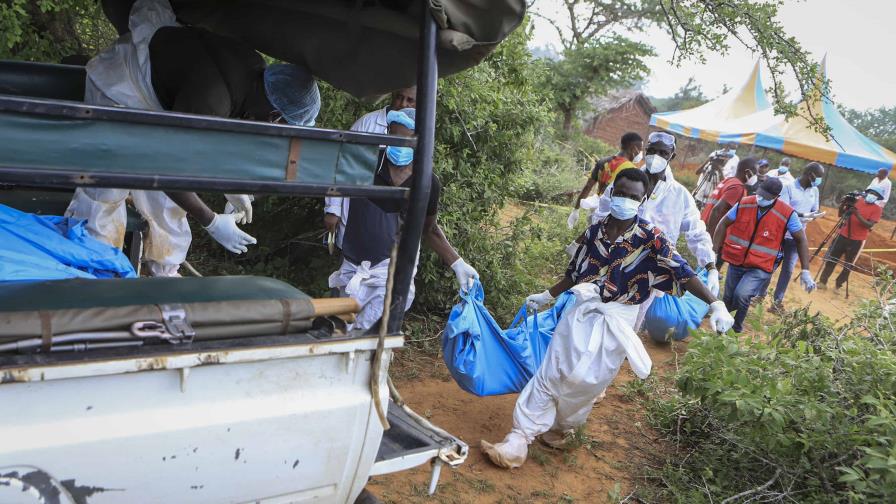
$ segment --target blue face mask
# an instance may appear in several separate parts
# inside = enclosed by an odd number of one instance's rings
[[[758,206],[763,207],[768,207],[774,204],[776,200],[776,198],[772,199],[765,199],[757,196],[757,202]]]
[[[785,166],[781,166],[778,168],[778,172],[781,176],[782,175],[786,174],[789,170],[789,168]]]
[[[409,166],[414,158],[414,150],[410,147],[405,147],[387,146],[385,151],[386,155],[390,162],[396,166],[401,167]]]
[[[815,187],[819,187],[822,183],[823,178],[819,177],[815,179],[814,178],[813,185]]]
[[[611,202],[610,211],[610,215],[619,220],[627,220],[631,219],[637,215],[640,206],[640,202],[629,198],[618,196],[613,196]]]

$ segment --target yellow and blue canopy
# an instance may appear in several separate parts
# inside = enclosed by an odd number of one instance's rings
[[[686,136],[716,142],[733,142],[776,150],[792,156],[873,174],[882,168],[890,170],[896,166],[896,154],[879,145],[862,134],[846,121],[829,98],[818,93],[797,104],[798,114],[791,118],[774,115],[763,90],[757,62],[745,86],[695,109],[655,114],[651,118],[651,125]],[[828,137],[815,129],[808,118],[821,119],[830,129]],[[821,76],[826,76],[826,65],[823,60]]]

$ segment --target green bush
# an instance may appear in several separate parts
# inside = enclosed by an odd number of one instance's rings
[[[896,379],[896,336],[888,305],[867,301],[851,324],[836,326],[822,316],[801,309],[785,317],[759,339],[702,333],[693,340],[677,376],[677,392],[667,399],[654,400],[650,408],[651,421],[677,448],[658,475],[664,483],[659,490],[660,499],[681,502],[718,502],[727,497],[738,496],[731,502],[893,502],[896,497]],[[883,289],[892,294],[892,281]]]

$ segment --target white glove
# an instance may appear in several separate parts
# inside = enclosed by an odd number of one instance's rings
[[[236,195],[224,194],[227,201],[224,211],[225,214],[235,214],[235,221],[239,224],[247,224],[252,222],[253,218],[253,213],[252,202],[255,198],[251,195],[241,194]]]
[[[554,298],[547,289],[544,292],[528,296],[525,301],[527,309],[534,311],[554,300]]]
[[[717,269],[713,268],[708,271],[707,280],[706,285],[708,289],[713,295],[717,297],[719,293],[720,287],[719,273]]]
[[[474,280],[479,278],[478,272],[461,258],[460,258],[450,266],[455,273],[461,290],[466,291],[470,290],[474,284]]]
[[[256,239],[238,228],[235,221],[235,214],[216,214],[212,221],[205,229],[214,239],[228,250],[236,254],[247,252],[248,245],[257,243]]]
[[[579,217],[579,209],[577,208],[572,210],[572,211],[569,215],[567,220],[567,224],[569,229],[573,229],[578,221]]]
[[[710,304],[710,325],[713,330],[720,333],[725,333],[734,325],[734,319],[728,311],[723,301],[718,300]]]
[[[815,290],[816,284],[812,278],[809,270],[803,269],[800,274],[800,282],[802,286],[807,293],[810,293]]]
[[[578,249],[580,245],[581,244],[577,243],[574,239],[565,249],[567,254],[570,258],[573,258]]]

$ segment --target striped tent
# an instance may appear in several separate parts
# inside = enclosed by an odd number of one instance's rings
[[[749,124],[768,125],[775,116],[762,85],[760,66],[758,60],[747,80],[739,89],[732,90],[716,99],[695,108],[685,110],[657,113],[651,116],[650,125],[691,138],[715,142],[727,142],[731,141],[742,143],[739,135],[729,133],[736,130],[731,126],[743,123],[745,119],[750,118]]]
[[[820,94],[808,98],[797,105],[798,114],[791,118],[774,115],[762,90],[762,84],[757,63],[747,83],[739,90],[725,95],[700,107],[683,111],[654,114],[651,118],[651,125],[686,136],[717,142],[732,142],[775,150],[792,156],[867,173],[876,173],[881,167],[891,171],[896,165],[896,154],[879,145],[862,134],[846,121],[829,98]],[[820,118],[830,127],[829,138],[813,128],[809,117]],[[766,107],[738,117],[730,114],[734,110],[747,110],[751,103]],[[714,105],[704,110],[729,112],[725,119],[708,117],[708,112],[696,113],[710,105]],[[821,75],[826,76],[826,61],[822,60]]]

